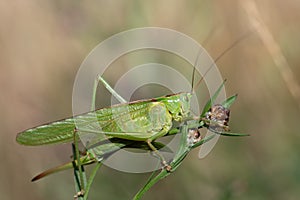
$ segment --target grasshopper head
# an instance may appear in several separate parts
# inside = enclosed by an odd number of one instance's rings
[[[182,117],[183,118],[188,117],[190,113],[191,100],[192,94],[190,93],[181,93],[180,96],[180,114]]]
[[[189,116],[190,112],[190,103],[192,95],[191,93],[179,93],[179,94],[168,96],[167,97],[165,102],[168,110],[172,116],[172,118],[176,121],[180,121],[185,118]]]

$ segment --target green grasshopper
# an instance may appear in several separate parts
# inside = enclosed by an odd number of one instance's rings
[[[201,115],[201,119],[191,115],[190,110],[190,101],[193,93],[179,93],[156,98],[115,105],[109,108],[104,108],[81,115],[29,129],[18,134],[17,139],[18,143],[26,145],[43,145],[70,142],[74,140],[75,146],[78,142],[74,139],[74,135],[78,132],[92,132],[100,135],[99,139],[87,146],[88,151],[81,157],[76,149],[74,154],[79,158],[74,161],[46,171],[38,175],[31,180],[34,181],[52,173],[63,170],[73,168],[80,169],[80,165],[86,165],[101,161],[102,159],[121,148],[127,147],[131,147],[143,149],[149,149],[157,153],[163,166],[167,171],[171,171],[172,168],[166,161],[157,151],[157,147],[161,147],[159,143],[152,144],[157,139],[168,134],[178,133],[178,129],[172,129],[172,123],[175,121],[180,122],[195,121],[196,127],[213,124],[214,127],[218,127],[228,131],[229,110],[224,108],[226,112],[216,112],[213,108],[223,108],[221,105],[211,106],[212,101],[209,101],[210,104],[206,106]],[[80,118],[80,122],[88,124],[98,123],[103,127],[101,131],[88,129],[82,130],[76,128],[74,121],[76,118]],[[130,113],[120,113],[119,118],[117,119],[112,118],[112,113],[123,109],[125,106]],[[77,196],[83,196],[84,186],[80,186],[79,192]],[[104,83],[109,90],[113,90],[100,76],[99,80]],[[125,124],[121,126],[115,120],[123,120]],[[223,83],[217,91],[216,94],[222,89]],[[218,114],[226,115],[226,117],[218,117]],[[148,148],[144,146],[141,142],[145,142],[148,146]],[[127,122],[129,114],[132,120]],[[82,185],[84,180],[77,181]],[[96,114],[96,120],[91,116]],[[108,137],[102,137],[104,133]],[[111,142],[104,142],[109,139]]]
[[[33,178],[33,181],[52,173],[69,168],[73,168],[79,171],[80,179],[79,183],[80,189],[84,190],[84,181],[82,177],[82,170],[81,166],[96,162],[100,162],[107,156],[121,148],[128,147],[133,147],[152,150],[156,153],[166,171],[171,171],[172,167],[157,150],[161,145],[154,141],[166,135],[177,133],[178,129],[172,129],[173,123],[178,122],[180,123],[190,121],[194,121],[197,127],[205,126],[209,127],[212,124],[219,129],[217,132],[222,133],[223,130],[228,130],[229,111],[218,105],[218,109],[212,106],[212,100],[209,101],[204,108],[200,117],[193,116],[190,111],[190,105],[192,92],[185,92],[149,99],[136,101],[125,103],[125,100],[116,93],[103,78],[99,76],[95,85],[98,85],[98,82],[102,82],[109,91],[118,99],[123,103],[106,108],[99,109],[76,116],[36,127],[26,130],[18,134],[16,139],[18,143],[31,146],[74,142],[75,146],[74,161],[56,168],[48,170]],[[78,133],[93,133],[99,136],[86,146],[88,150],[84,156],[79,156],[78,143]],[[91,128],[94,123],[98,124],[102,130],[98,130]],[[94,86],[93,101],[93,106],[95,102],[96,91]],[[223,86],[223,83],[219,88],[214,96],[218,94]],[[76,128],[79,122],[80,127],[87,127],[85,128]],[[192,74],[194,79],[195,66]],[[82,196],[83,192],[76,195]],[[107,144],[107,140],[112,141]],[[234,46],[229,47],[226,51]],[[143,144],[147,144],[146,148]],[[214,112],[215,109],[218,113]]]

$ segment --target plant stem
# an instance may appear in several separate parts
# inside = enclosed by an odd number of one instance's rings
[[[171,173],[166,170],[162,170],[157,176],[149,180],[145,186],[134,196],[133,200],[137,200],[141,199],[142,196],[157,182],[161,179],[168,175],[169,173]]]
[[[83,180],[85,180],[83,173],[83,171],[80,158],[78,143],[79,143],[78,138],[78,134],[77,136],[76,132],[75,130],[74,137],[75,153],[76,158],[75,158],[77,161],[77,166],[79,173],[80,184],[80,188],[83,189],[85,188],[85,182],[87,182]]]
[[[90,189],[93,181],[98,170],[101,166],[102,164],[101,162],[97,162],[96,165],[93,170],[88,180],[85,191],[84,196],[84,200],[87,200]]]

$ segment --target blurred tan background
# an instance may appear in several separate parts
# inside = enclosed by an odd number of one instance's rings
[[[153,26],[170,28],[188,35],[203,44],[212,57],[216,57],[248,30],[253,30],[253,34],[244,40],[218,61],[218,66],[223,76],[228,79],[226,87],[229,94],[239,93],[239,98],[233,106],[230,124],[233,131],[251,133],[249,138],[221,138],[211,153],[204,159],[198,160],[197,149],[191,153],[176,172],[159,183],[143,198],[145,199],[297,199],[300,195],[300,139],[298,126],[300,117],[299,94],[300,61],[299,57],[300,49],[300,2],[295,0],[231,1],[186,1],[182,0],[174,1],[93,1],[86,3],[79,1],[24,1],[19,0],[5,1],[1,0],[0,5],[0,112],[1,137],[0,142],[0,187],[1,199],[72,199],[74,192],[72,172],[68,171],[49,177],[32,184],[29,180],[40,171],[68,160],[71,153],[70,145],[59,145],[40,147],[27,147],[19,145],[15,142],[16,134],[25,129],[47,122],[71,116],[72,90],[74,78],[81,63],[87,54],[100,42],[114,34],[136,27]],[[146,181],[149,174],[127,174],[103,167],[98,173],[89,199],[130,199]]]

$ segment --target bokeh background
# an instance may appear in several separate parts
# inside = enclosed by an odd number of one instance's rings
[[[25,129],[47,122],[71,116],[72,90],[74,78],[81,63],[89,52],[100,42],[114,34],[133,28],[151,26],[170,28],[188,35],[203,45],[214,59],[247,31],[252,30],[252,34],[237,45],[218,61],[218,66],[223,76],[228,79],[226,86],[228,94],[239,93],[239,98],[233,106],[230,124],[232,130],[252,134],[246,138],[221,138],[211,153],[202,160],[198,159],[197,150],[193,151],[175,173],[161,181],[146,194],[143,199],[298,199],[300,195],[300,139],[299,132],[300,106],[299,93],[300,61],[299,57],[300,49],[300,2],[295,0],[229,1],[186,1],[182,0],[150,1],[58,1],[16,0],[8,1],[0,0],[0,109],[1,113],[0,122],[1,129],[0,148],[0,187],[1,199],[72,199],[74,192],[72,172],[68,171],[48,177],[33,184],[29,180],[40,171],[66,161],[70,160],[71,150],[70,144],[39,147],[24,147],[15,142],[16,134]],[[149,174],[130,174],[103,167],[98,173],[90,195],[90,199],[131,199],[138,190],[146,181]],[[107,73],[106,79],[113,84],[118,78]],[[103,99],[98,98],[100,107]]]

